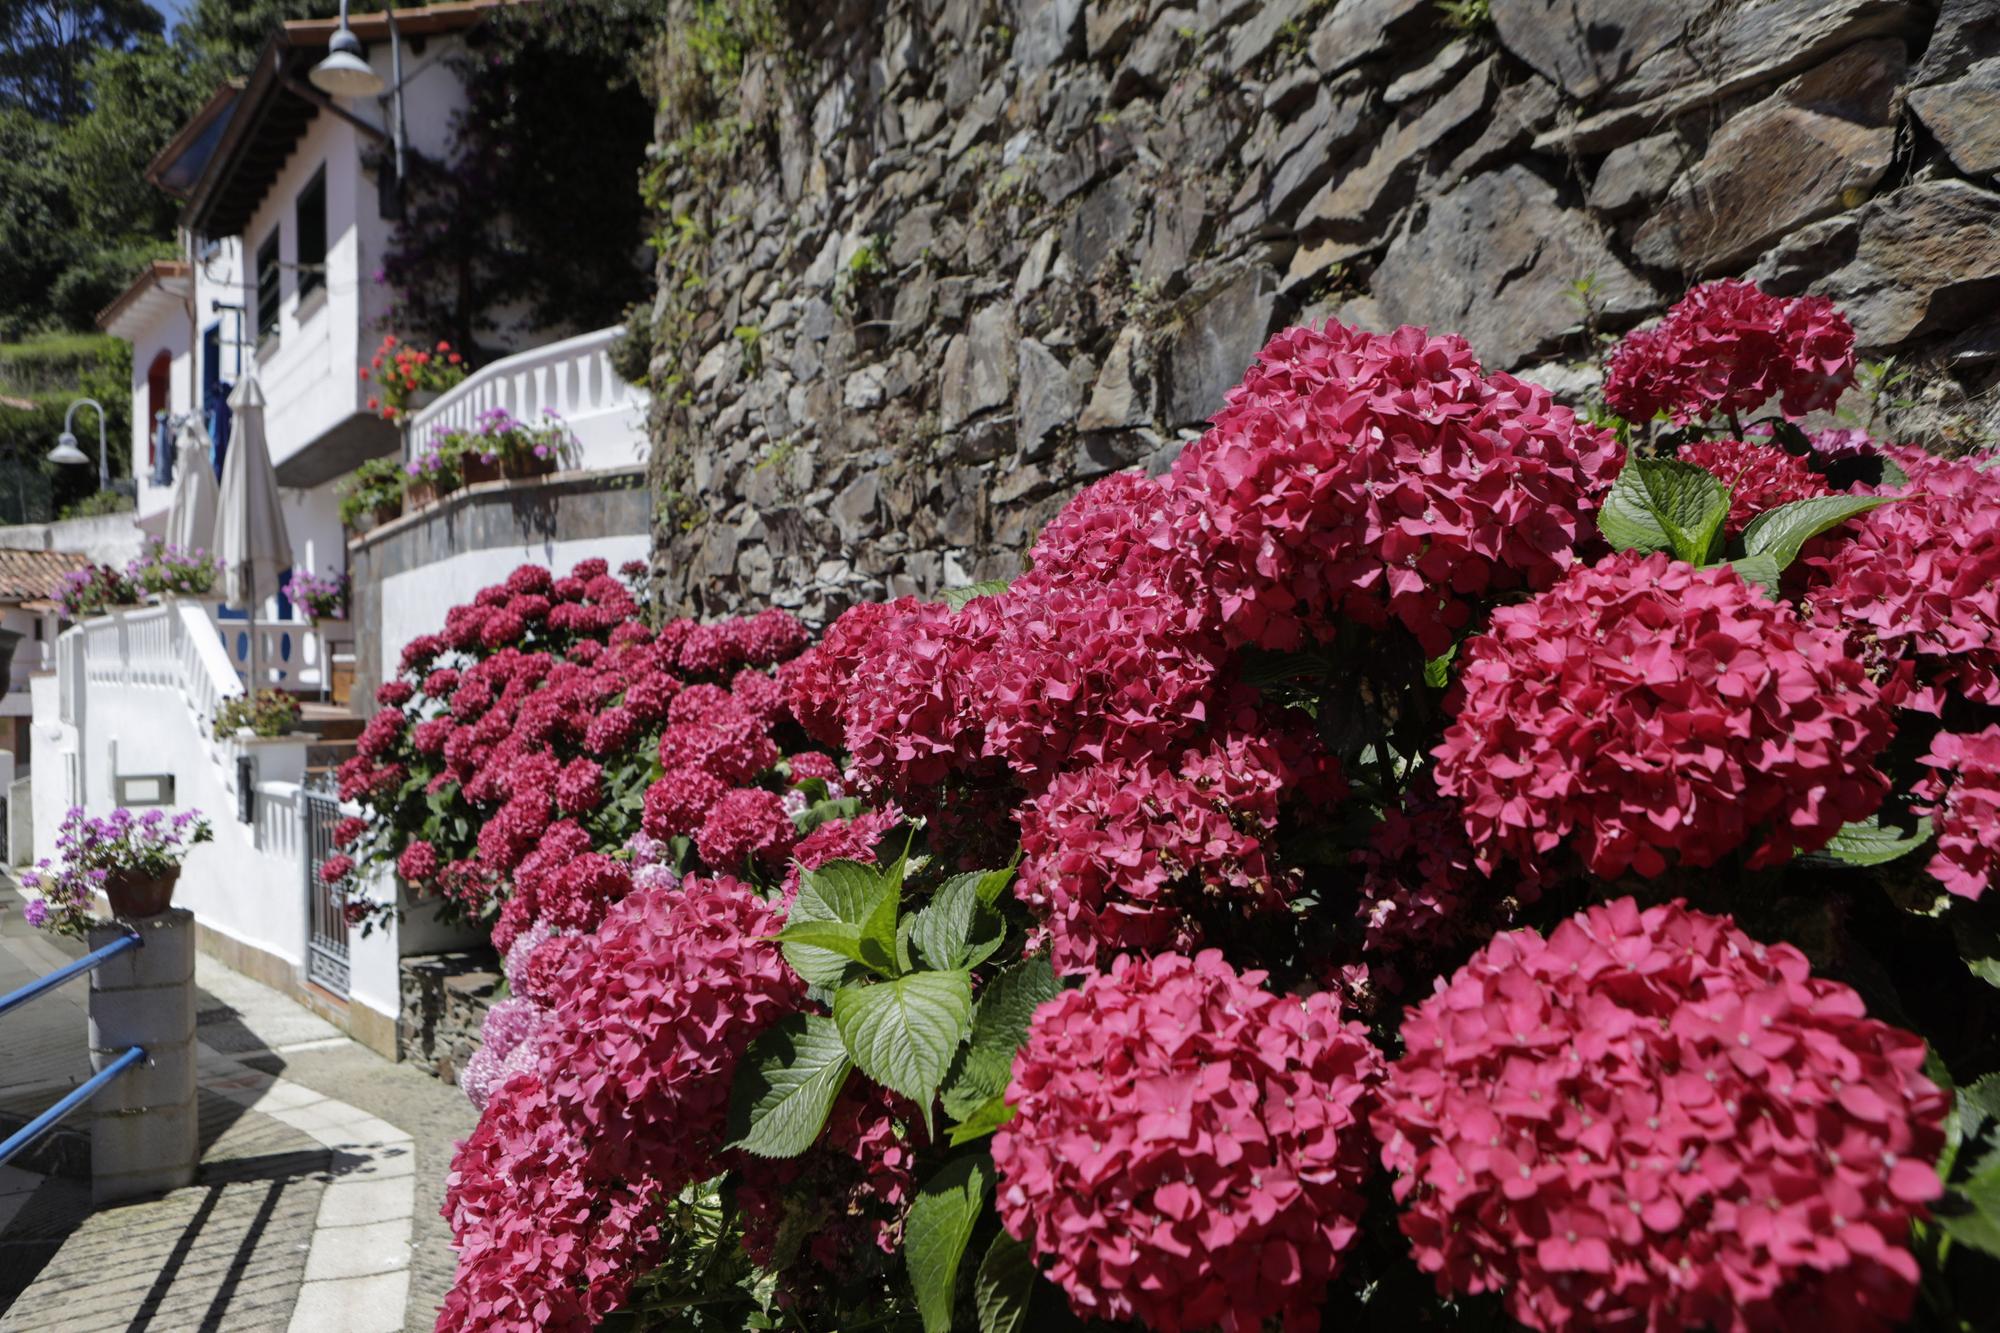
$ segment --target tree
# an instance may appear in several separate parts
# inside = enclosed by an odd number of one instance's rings
[[[0,106],[16,107],[48,121],[67,124],[87,109],[84,72],[100,49],[124,49],[144,36],[161,34],[163,16],[143,0],[0,0]]]
[[[339,11],[339,0],[196,0],[176,30],[176,39],[216,60],[231,74],[246,73],[277,25],[288,20],[334,17]],[[350,12],[376,11],[388,7],[384,0],[352,0]]]

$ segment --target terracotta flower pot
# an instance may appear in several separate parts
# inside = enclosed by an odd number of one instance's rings
[[[544,459],[530,453],[524,456],[510,456],[504,459],[501,464],[504,475],[511,479],[521,480],[538,478],[552,474],[555,470],[554,459]]]
[[[489,463],[477,454],[468,454],[461,461],[464,482],[468,485],[486,483],[500,480],[502,476],[501,466],[497,461]]]
[[[433,482],[412,480],[404,488],[404,504],[407,509],[414,511],[435,503],[439,496],[437,488]]]
[[[104,889],[114,916],[122,918],[141,918],[159,915],[169,909],[180,872],[180,866],[163,875],[149,876],[132,871],[121,870],[109,872],[104,882]]]
[[[384,525],[395,520],[400,517],[403,511],[402,501],[398,499],[379,503],[373,509],[374,522],[377,527]]]

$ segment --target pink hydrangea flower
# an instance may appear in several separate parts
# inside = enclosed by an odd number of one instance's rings
[[[677,767],[666,770],[660,779],[649,786],[643,798],[642,829],[650,836],[661,840],[692,834],[703,825],[709,812],[729,789],[724,782],[699,768]]]
[[[1921,762],[1938,771],[1936,777],[1922,784],[1918,792],[1930,802],[1921,809],[1935,820],[1937,851],[1926,867],[1951,893],[1973,901],[1983,896],[2000,864],[2000,724],[1972,734],[1939,733]]]
[[[1458,801],[1481,870],[1511,857],[1531,879],[1546,868],[1551,853],[1567,842],[1597,877],[1662,874],[1669,862],[1703,867],[1748,844],[1751,866],[1770,865],[1823,846],[1843,824],[1877,810],[1889,788],[1873,762],[1889,739],[1888,709],[1841,634],[1807,622],[1722,566],[1698,570],[1659,553],[1641,557],[1627,553],[1577,571],[1535,598],[1494,612],[1490,630],[1464,646],[1455,718],[1436,750],[1439,792]]]
[[[1786,299],[1765,295],[1748,282],[1726,279],[1693,288],[1656,327],[1627,335],[1609,359],[1604,390],[1607,404],[1630,421],[1647,421],[1664,410],[1677,424],[1739,417],[1778,397],[1786,415],[1795,418],[1832,406],[1854,377],[1853,332],[1845,317],[1826,298],[1810,296]]]
[[[1293,328],[1274,335],[1203,437],[1177,459],[1170,483],[1186,503],[1183,538],[1218,599],[1230,641],[1284,651],[1331,637],[1343,616],[1372,627],[1398,620],[1416,636],[1428,656],[1442,653],[1471,615],[1471,599],[1491,589],[1547,586],[1569,565],[1575,544],[1589,537],[1597,500],[1616,472],[1622,453],[1609,433],[1587,426],[1538,386],[1482,370],[1464,340],[1407,327],[1379,336],[1330,323],[1324,328]]]
[[[1806,601],[1815,617],[1849,630],[1885,675],[1901,668],[1895,694],[1900,705],[1936,715],[1953,693],[1987,705],[2000,705],[2000,476],[1963,462],[1934,459],[1909,450],[1893,455],[1913,480],[1902,497],[1841,527],[1842,540],[1829,555],[1807,559],[1813,584]]]
[[[1064,771],[1017,810],[1023,859],[1015,893],[1043,922],[1052,962],[1060,973],[1083,973],[1098,967],[1100,952],[1193,950],[1220,924],[1281,909],[1292,888],[1290,877],[1267,854],[1286,770],[1268,744],[1240,739],[1170,761],[1116,761]]]
[[[429,842],[419,839],[410,842],[398,856],[397,869],[403,879],[413,885],[426,885],[436,878],[441,868],[441,861],[434,847]]]
[[[1942,1147],[1946,1097],[1922,1075],[1923,1040],[1869,1018],[1852,989],[1813,977],[1802,953],[1749,939],[1729,921],[1672,904],[1645,909],[1626,898],[1568,919],[1546,939],[1527,929],[1499,935],[1403,1021],[1404,1056],[1392,1068],[1374,1124],[1417,1263],[1447,1293],[1503,1292],[1512,1318],[1536,1330],[1593,1327],[1778,1329],[1813,1326],[1837,1310],[1841,1328],[1890,1329],[1908,1315],[1919,1271],[1907,1249],[1909,1225],[1942,1190],[1932,1164]]]
[[[1016,1061],[1008,1100],[1017,1113],[993,1138],[997,1207],[1006,1230],[1027,1244],[1080,1316],[1112,1322],[1137,1320],[1159,1333],[1213,1328],[1250,1333],[1281,1321],[1288,1331],[1317,1329],[1321,1299],[1358,1231],[1371,1149],[1366,1125],[1382,1063],[1359,1024],[1342,1024],[1332,996],[1280,997],[1262,989],[1262,972],[1235,973],[1214,949],[1195,956],[1165,955],[1142,962],[1128,956],[1041,1007]]]
[[[734,871],[752,857],[767,866],[781,864],[799,835],[778,794],[759,788],[736,788],[725,793],[712,807],[694,837],[696,849],[708,865],[720,871]]]
[[[1703,468],[1731,487],[1731,503],[1724,530],[1731,536],[1740,534],[1754,516],[1785,504],[1831,493],[1826,481],[1807,466],[1805,460],[1771,444],[1733,440],[1709,440],[1692,442],[1680,448],[1679,459]]]

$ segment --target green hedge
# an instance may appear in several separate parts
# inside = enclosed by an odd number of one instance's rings
[[[97,489],[97,423],[95,413],[86,408],[77,413],[75,427],[80,446],[90,459],[90,466],[58,467],[45,460],[61,432],[69,404],[81,396],[97,399],[106,408],[106,430],[113,476],[129,475],[131,426],[130,347],[121,340],[97,333],[52,333],[0,346],[0,396],[31,401],[33,408],[19,408],[0,403],[0,523],[46,522],[62,511],[82,505]]]

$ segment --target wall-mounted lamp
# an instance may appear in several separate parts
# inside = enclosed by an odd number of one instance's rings
[[[379,95],[386,85],[365,59],[363,45],[348,26],[348,0],[342,0],[339,29],[329,42],[329,54],[309,72],[311,84],[331,96],[366,97]]]

